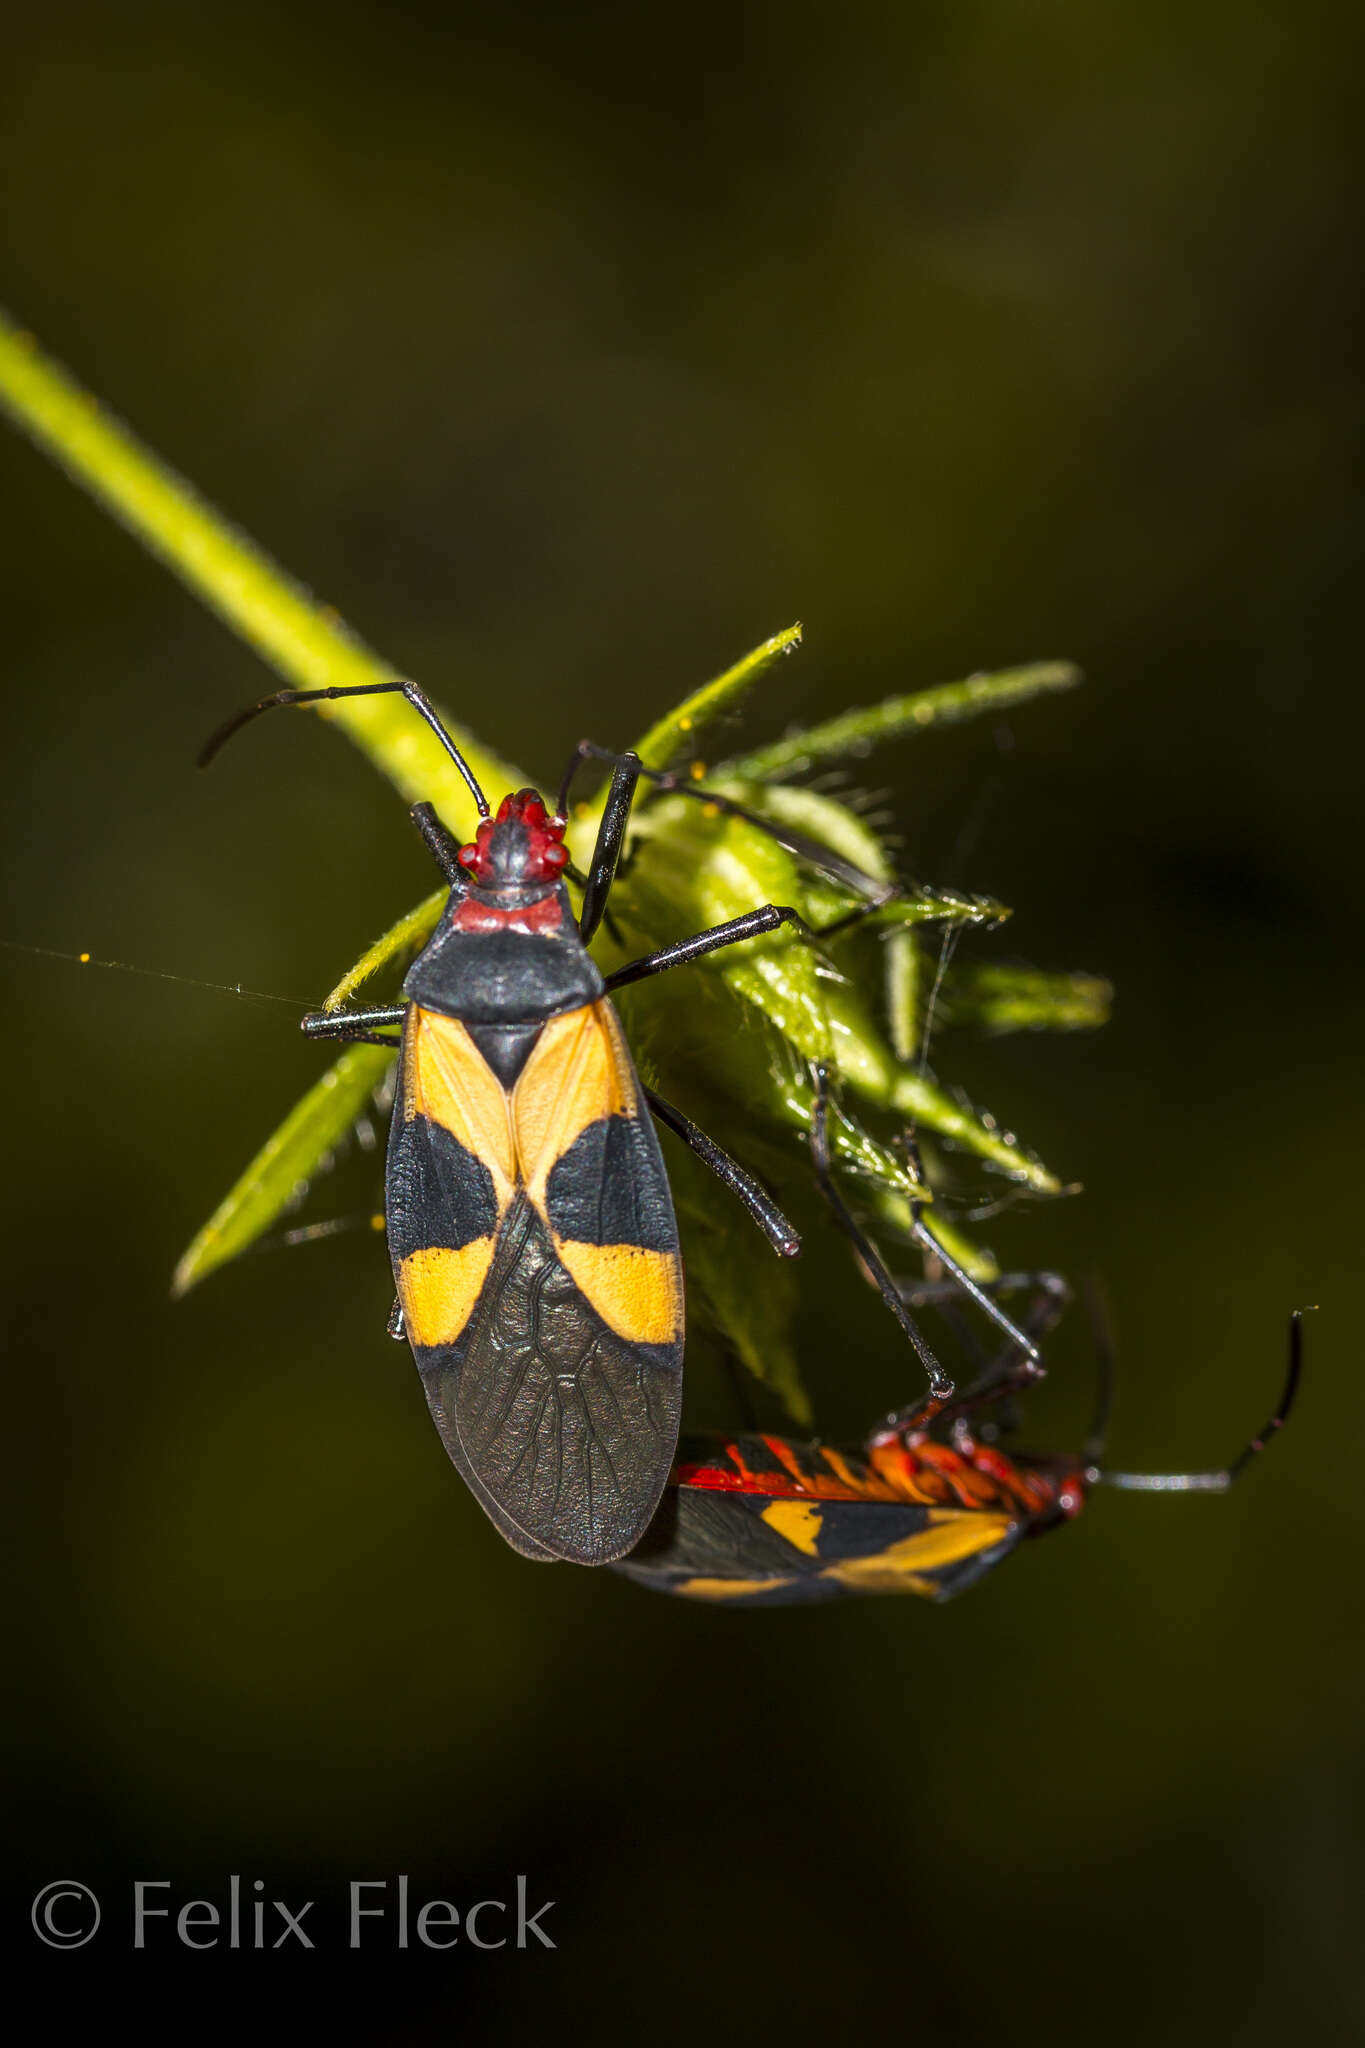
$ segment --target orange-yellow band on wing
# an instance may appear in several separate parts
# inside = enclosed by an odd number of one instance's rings
[[[546,1182],[554,1166],[588,1125],[615,1115],[637,1116],[640,1107],[633,1072],[620,1027],[610,1003],[605,999],[550,1020],[544,1027],[514,1088],[512,1106],[517,1153],[530,1198],[544,1214]]]
[[[401,1261],[396,1279],[408,1337],[416,1345],[432,1347],[456,1343],[467,1324],[491,1266],[495,1241],[490,1235],[458,1249],[434,1248],[417,1250]]]
[[[762,1513],[761,1520],[794,1547],[808,1556],[818,1555],[818,1540],[823,1521],[823,1508],[815,1503],[786,1499],[773,1501]]]
[[[973,1556],[1004,1539],[1017,1524],[1011,1516],[946,1510],[935,1513],[932,1525],[868,1557],[843,1559],[827,1567],[824,1574],[855,1591],[909,1591],[931,1595],[936,1589],[931,1574]]]
[[[546,1199],[550,1174],[586,1128],[613,1117],[639,1117],[640,1096],[621,1028],[609,1001],[604,999],[547,1021],[510,1093],[497,1079],[459,1020],[414,1008],[404,1044],[403,1113],[441,1125],[486,1166],[493,1180],[501,1223],[520,1185],[553,1232]],[[681,1339],[684,1315],[681,1266],[678,1256],[628,1243],[601,1245],[563,1239],[554,1232],[555,1251],[576,1285],[612,1331],[630,1343],[669,1344]],[[399,1289],[410,1333],[418,1344],[453,1343],[468,1320],[492,1261],[492,1237],[457,1250],[433,1249],[416,1252],[402,1264]]]
[[[682,1596],[707,1600],[742,1599],[769,1592],[798,1582],[789,1578],[772,1578],[756,1580],[731,1580],[698,1577],[680,1582],[668,1589]]]
[[[659,1344],[672,1342],[681,1335],[683,1308],[680,1263],[674,1255],[622,1244],[601,1246],[555,1239],[555,1249],[568,1274],[611,1330],[631,1343]]]
[[[479,1052],[464,1024],[453,1018],[414,1007],[405,1040],[402,1104],[405,1116],[423,1115],[451,1132],[458,1142],[481,1159],[492,1175],[500,1213],[507,1208],[518,1176],[509,1097]]]

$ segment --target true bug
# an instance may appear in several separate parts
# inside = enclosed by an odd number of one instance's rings
[[[649,1108],[738,1195],[779,1256],[799,1251],[798,1234],[757,1183],[679,1111],[639,1084],[608,992],[784,924],[812,936],[794,907],[770,903],[602,975],[586,949],[606,909],[639,776],[679,789],[683,779],[643,769],[639,760],[582,742],[568,768],[554,814],[533,788],[504,797],[496,814],[432,705],[412,682],[393,683],[278,693],[234,716],[201,751],[201,766],[244,724],[266,710],[350,696],[400,692],[433,731],[467,783],[481,816],[475,840],[461,846],[425,801],[410,814],[451,889],[437,930],[404,979],[401,1004],[305,1017],[306,1035],[402,1047],[387,1166],[386,1219],[397,1294],[391,1332],[410,1341],[432,1414],[450,1457],[509,1544],[528,1557],[600,1564],[625,1556],[649,1526],[672,1465],[679,1427],[684,1310],[677,1227]],[[593,757],[612,763],[610,786],[576,921],[565,886],[567,799],[575,769]],[[942,1396],[952,1389],[884,1270],[829,1184],[821,1077],[816,1172]],[[1028,1353],[1031,1341],[949,1260],[961,1283]],[[858,872],[807,842],[776,833],[796,850],[849,877]],[[870,909],[887,898],[884,884],[862,891]],[[702,799],[736,811],[723,797],[693,789]]]
[[[882,1422],[856,1452],[756,1433],[684,1443],[657,1515],[637,1549],[614,1568],[653,1590],[735,1606],[795,1604],[865,1593],[913,1593],[942,1602],[976,1582],[1020,1543],[1075,1518],[1091,1485],[1154,1491],[1225,1491],[1287,1419],[1295,1396],[1302,1357],[1301,1310],[1290,1320],[1288,1369],[1278,1404],[1265,1426],[1225,1469],[1203,1473],[1133,1474],[1101,1467],[1102,1420],[1079,1457],[1007,1456],[984,1430],[973,1434],[972,1415],[1039,1376],[1037,1365],[1010,1348],[978,1382],[950,1401],[931,1398]],[[1059,1315],[1069,1292],[1058,1276],[1029,1276],[1043,1284],[1025,1326],[1038,1338]]]

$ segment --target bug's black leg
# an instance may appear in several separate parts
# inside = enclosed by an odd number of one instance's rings
[[[806,937],[812,934],[803,917],[790,906],[768,904],[685,940],[679,941],[624,966],[605,979],[609,991],[693,960],[709,953],[788,924]]]
[[[646,778],[660,793],[682,795],[751,824],[831,880],[866,900],[820,930],[827,935],[838,934],[901,894],[900,882],[873,877],[808,835],[761,814],[695,780],[685,772],[650,769],[639,763],[637,757],[617,754],[588,740],[580,741],[560,786],[559,816],[566,817],[569,790],[580,768],[589,760],[615,764],[635,760],[634,776]]]
[[[567,818],[570,792],[574,781],[582,768],[592,759],[615,764],[623,758],[611,750],[600,747],[594,742],[585,739],[579,742],[572,755],[562,778],[557,797],[557,815],[561,818]]]
[[[396,1048],[402,1041],[397,1037],[382,1034],[386,1029],[400,1027],[406,1015],[406,1004],[359,1010],[312,1013],[304,1017],[300,1027],[304,1035],[314,1038],[377,1044]]]
[[[995,1366],[959,1394],[942,1401],[933,1398],[894,1413],[882,1427],[911,1436],[934,1423],[951,1423],[955,1433],[971,1414],[983,1407],[999,1403],[1036,1382],[1039,1373],[1026,1361],[1004,1369]]]
[[[779,1256],[795,1257],[801,1249],[800,1236],[754,1178],[678,1110],[647,1087],[643,1092],[654,1115],[686,1143],[696,1155],[744,1204]]]
[[[423,801],[411,806],[410,817],[448,883],[454,883],[465,879],[460,860],[460,843],[439,817],[430,803]]]
[[[1030,1357],[1022,1356],[1017,1346],[1009,1343],[967,1388],[947,1401],[931,1396],[893,1413],[884,1426],[908,1433],[928,1426],[930,1422],[959,1420],[981,1406],[996,1402],[1042,1378],[1042,1368]],[[1020,1286],[1035,1286],[1037,1290],[1023,1321],[1033,1347],[1038,1346],[1060,1317],[1071,1297],[1071,1289],[1060,1275],[1044,1271],[1037,1274],[1007,1275],[994,1285],[1012,1290]],[[956,1285],[952,1281],[926,1284],[924,1289],[908,1290],[916,1301],[937,1298],[937,1289]]]
[[[585,884],[579,925],[582,942],[588,944],[601,922],[615,875],[628,824],[633,799],[640,773],[639,757],[629,753],[617,759]],[[562,800],[560,815],[565,816]]]
[[[197,758],[198,767],[207,767],[228,740],[253,719],[272,709],[361,696],[400,693],[432,730],[459,771],[475,801],[481,817],[489,817],[489,806],[483,791],[427,696],[410,680],[396,678],[382,683],[331,687],[309,690],[282,690],[233,715],[206,741]]]
[[[1061,1275],[1045,1270],[1033,1272],[1011,1272],[1003,1274],[986,1284],[993,1294],[1007,1294],[1033,1290],[1050,1297],[1058,1294],[1062,1305],[1070,1299],[1070,1288]],[[903,1299],[912,1307],[940,1305],[956,1298],[959,1290],[953,1279],[913,1278],[898,1282]],[[1062,1309],[1060,1305],[1051,1320],[1055,1322]],[[1032,1311],[1026,1320],[1032,1328]]]
[[[388,1336],[396,1341],[403,1342],[406,1338],[406,1324],[401,1301],[396,1296],[386,1326]]]
[[[1231,1487],[1254,1457],[1263,1451],[1289,1418],[1297,1391],[1302,1365],[1302,1318],[1310,1309],[1294,1310],[1289,1323],[1289,1354],[1286,1376],[1276,1408],[1262,1428],[1226,1467],[1215,1471],[1158,1474],[1121,1472],[1091,1465],[1084,1474],[1088,1483],[1130,1490],[1162,1492],[1225,1492]]]
[[[833,1178],[828,1133],[828,1068],[819,1064],[815,1070],[815,1095],[813,1100],[810,1138],[812,1158],[817,1182],[839,1225],[849,1237],[887,1305],[914,1348],[928,1376],[933,1397],[944,1401],[954,1392],[954,1384],[923,1337],[875,1245],[856,1222]]]
[[[988,1356],[984,1345],[980,1342],[969,1318],[963,1313],[961,1294],[950,1280],[948,1293],[937,1301],[939,1315],[966,1358],[973,1375],[983,1375],[988,1367]],[[908,1306],[914,1307],[905,1289],[900,1287],[901,1296]]]
[[[1038,1349],[999,1305],[991,1293],[978,1284],[943,1245],[923,1221],[921,1204],[911,1201],[911,1237],[950,1274],[961,1290],[992,1320],[1008,1339],[1037,1363]],[[917,1179],[923,1180],[917,1150],[912,1137],[907,1134],[901,1142],[910,1160]]]
[[[973,1408],[983,1402],[1001,1403],[1000,1428],[1013,1429],[1017,1423],[1011,1395],[1036,1383],[1046,1374],[1038,1355],[1040,1345],[1071,1301],[1071,1289],[1061,1275],[1046,1271],[1010,1277],[1019,1284],[1034,1287],[1034,1296],[1020,1323],[1030,1343],[1028,1353],[1009,1342],[961,1399]],[[958,1398],[948,1405],[950,1416],[959,1408]]]

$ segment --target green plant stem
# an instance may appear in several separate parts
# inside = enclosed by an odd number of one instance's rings
[[[821,761],[868,754],[876,744],[935,726],[1005,709],[1046,692],[1074,687],[1082,680],[1081,671],[1070,662],[1051,661],[969,678],[908,695],[893,697],[878,705],[845,713],[820,725],[792,733],[782,739],[722,764],[716,773],[754,780],[803,771]]]
[[[694,748],[702,733],[719,717],[734,709],[753,683],[780,657],[790,653],[801,644],[802,630],[799,622],[776,633],[718,677],[714,678],[653,726],[634,747],[645,767],[667,768],[679,753]]]
[[[0,410],[154,553],[291,685],[306,689],[387,682],[395,671],[357,637],[339,616],[286,574],[94,400],[17,325],[0,311]],[[411,801],[428,797],[456,830],[472,830],[474,808],[456,770],[399,695],[348,700],[319,706],[320,715],[335,720]],[[451,732],[493,798],[528,779],[501,761],[458,724]]]

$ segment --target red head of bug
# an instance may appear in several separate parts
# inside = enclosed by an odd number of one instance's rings
[[[563,841],[566,820],[549,813],[539,792],[526,788],[504,797],[494,818],[485,818],[478,827],[475,840],[461,847],[459,859],[479,887],[494,890],[525,887],[530,884],[556,881],[570,859]]]

